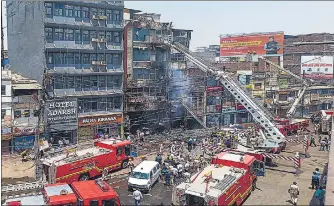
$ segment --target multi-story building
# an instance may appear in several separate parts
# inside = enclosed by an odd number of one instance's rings
[[[98,133],[106,133],[110,135],[117,135],[122,131],[123,91],[122,93],[123,79],[122,54],[123,50],[122,38],[123,34],[123,15],[124,1],[118,1],[7,1],[8,43],[10,62],[13,70],[31,79],[35,79],[47,88],[49,98],[64,99],[62,98],[77,99],[78,103],[78,124],[58,124],[45,132],[69,137],[73,142],[78,136],[78,140],[90,138]]]
[[[126,25],[124,31],[124,60],[125,82],[125,111],[130,120],[129,128],[131,132],[135,131],[144,127],[151,128],[156,128],[160,125],[168,126],[169,121],[168,119],[173,111],[169,101],[173,101],[177,92],[173,88],[177,87],[183,80],[181,70],[185,68],[185,61],[184,56],[177,54],[161,42],[162,38],[171,38],[189,47],[190,35],[191,31],[185,30],[173,29],[171,23],[160,21],[160,14],[150,13],[143,13],[137,10],[126,9],[124,15]],[[180,56],[180,59],[174,59],[175,56]]]
[[[195,51],[196,54],[202,57],[207,60],[214,62],[219,62],[220,56],[220,45],[210,45],[207,47],[197,47]]]
[[[20,75],[12,73],[12,98],[13,96],[12,107],[13,112],[12,131],[13,137],[11,145],[12,152],[22,151],[27,149],[31,149],[34,145],[35,140],[36,136],[43,133],[43,123],[38,121],[40,114],[40,97],[42,86],[38,84],[36,80],[31,80]]]
[[[11,75],[11,71],[9,70],[2,70],[1,73],[1,144],[2,154],[8,154],[10,151],[10,144],[12,137],[12,92]]]

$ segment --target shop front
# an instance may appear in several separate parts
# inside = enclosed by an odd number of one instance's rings
[[[84,116],[78,118],[78,139],[79,141],[83,141],[95,138],[103,135],[109,137],[113,137],[122,136],[123,131],[122,133],[123,127],[122,129],[123,116],[120,112],[119,114],[100,115],[96,115]]]

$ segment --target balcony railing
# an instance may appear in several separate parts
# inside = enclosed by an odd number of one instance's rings
[[[103,15],[93,15],[92,18],[94,20],[107,20],[107,16]]]

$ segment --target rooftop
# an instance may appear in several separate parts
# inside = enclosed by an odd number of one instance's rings
[[[86,181],[80,181],[72,183],[72,186],[73,188],[79,196],[83,199],[100,199],[98,198],[104,199],[112,197],[114,198],[118,196],[118,195],[109,185],[102,181],[100,184],[102,184],[105,188],[104,190],[99,186],[95,180],[90,180]]]
[[[186,194],[190,194],[192,195],[205,197],[205,194],[209,196],[218,198],[221,194],[225,192],[229,189],[231,185],[238,181],[243,174],[246,171],[242,169],[238,169],[226,166],[221,167],[217,169],[214,165],[210,165],[203,170],[199,175],[195,174],[191,179],[195,181],[191,183],[181,183],[176,189],[184,189]],[[208,184],[208,190],[206,194],[206,174],[210,174],[212,171],[212,180]]]
[[[13,89],[42,89],[42,86],[39,84],[38,84],[36,80],[32,80],[22,76],[22,75],[14,73],[13,72],[11,76],[12,80],[12,85]]]
[[[72,153],[68,156],[67,157],[67,153],[63,152],[65,153],[53,157],[49,157],[46,159],[42,159],[43,164],[50,165],[54,163],[54,164],[58,166],[73,162],[78,161],[85,158],[88,158],[104,154],[108,153],[112,150],[96,147],[91,147],[93,148],[88,148],[80,150],[75,150],[77,151]]]

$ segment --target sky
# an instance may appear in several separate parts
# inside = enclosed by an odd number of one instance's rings
[[[284,1],[272,1],[268,2],[264,1],[247,2],[237,1],[125,1],[125,8],[137,9],[149,13],[157,13],[161,14],[161,20],[167,22],[173,22],[174,27],[176,28],[193,30],[191,43],[190,44],[191,50],[197,47],[206,46],[213,44],[219,44],[219,38],[220,34],[263,32],[283,31],[287,34],[293,34],[320,33],[325,32],[334,33],[334,26],[333,22],[334,18],[334,1],[296,1],[292,2]]]

